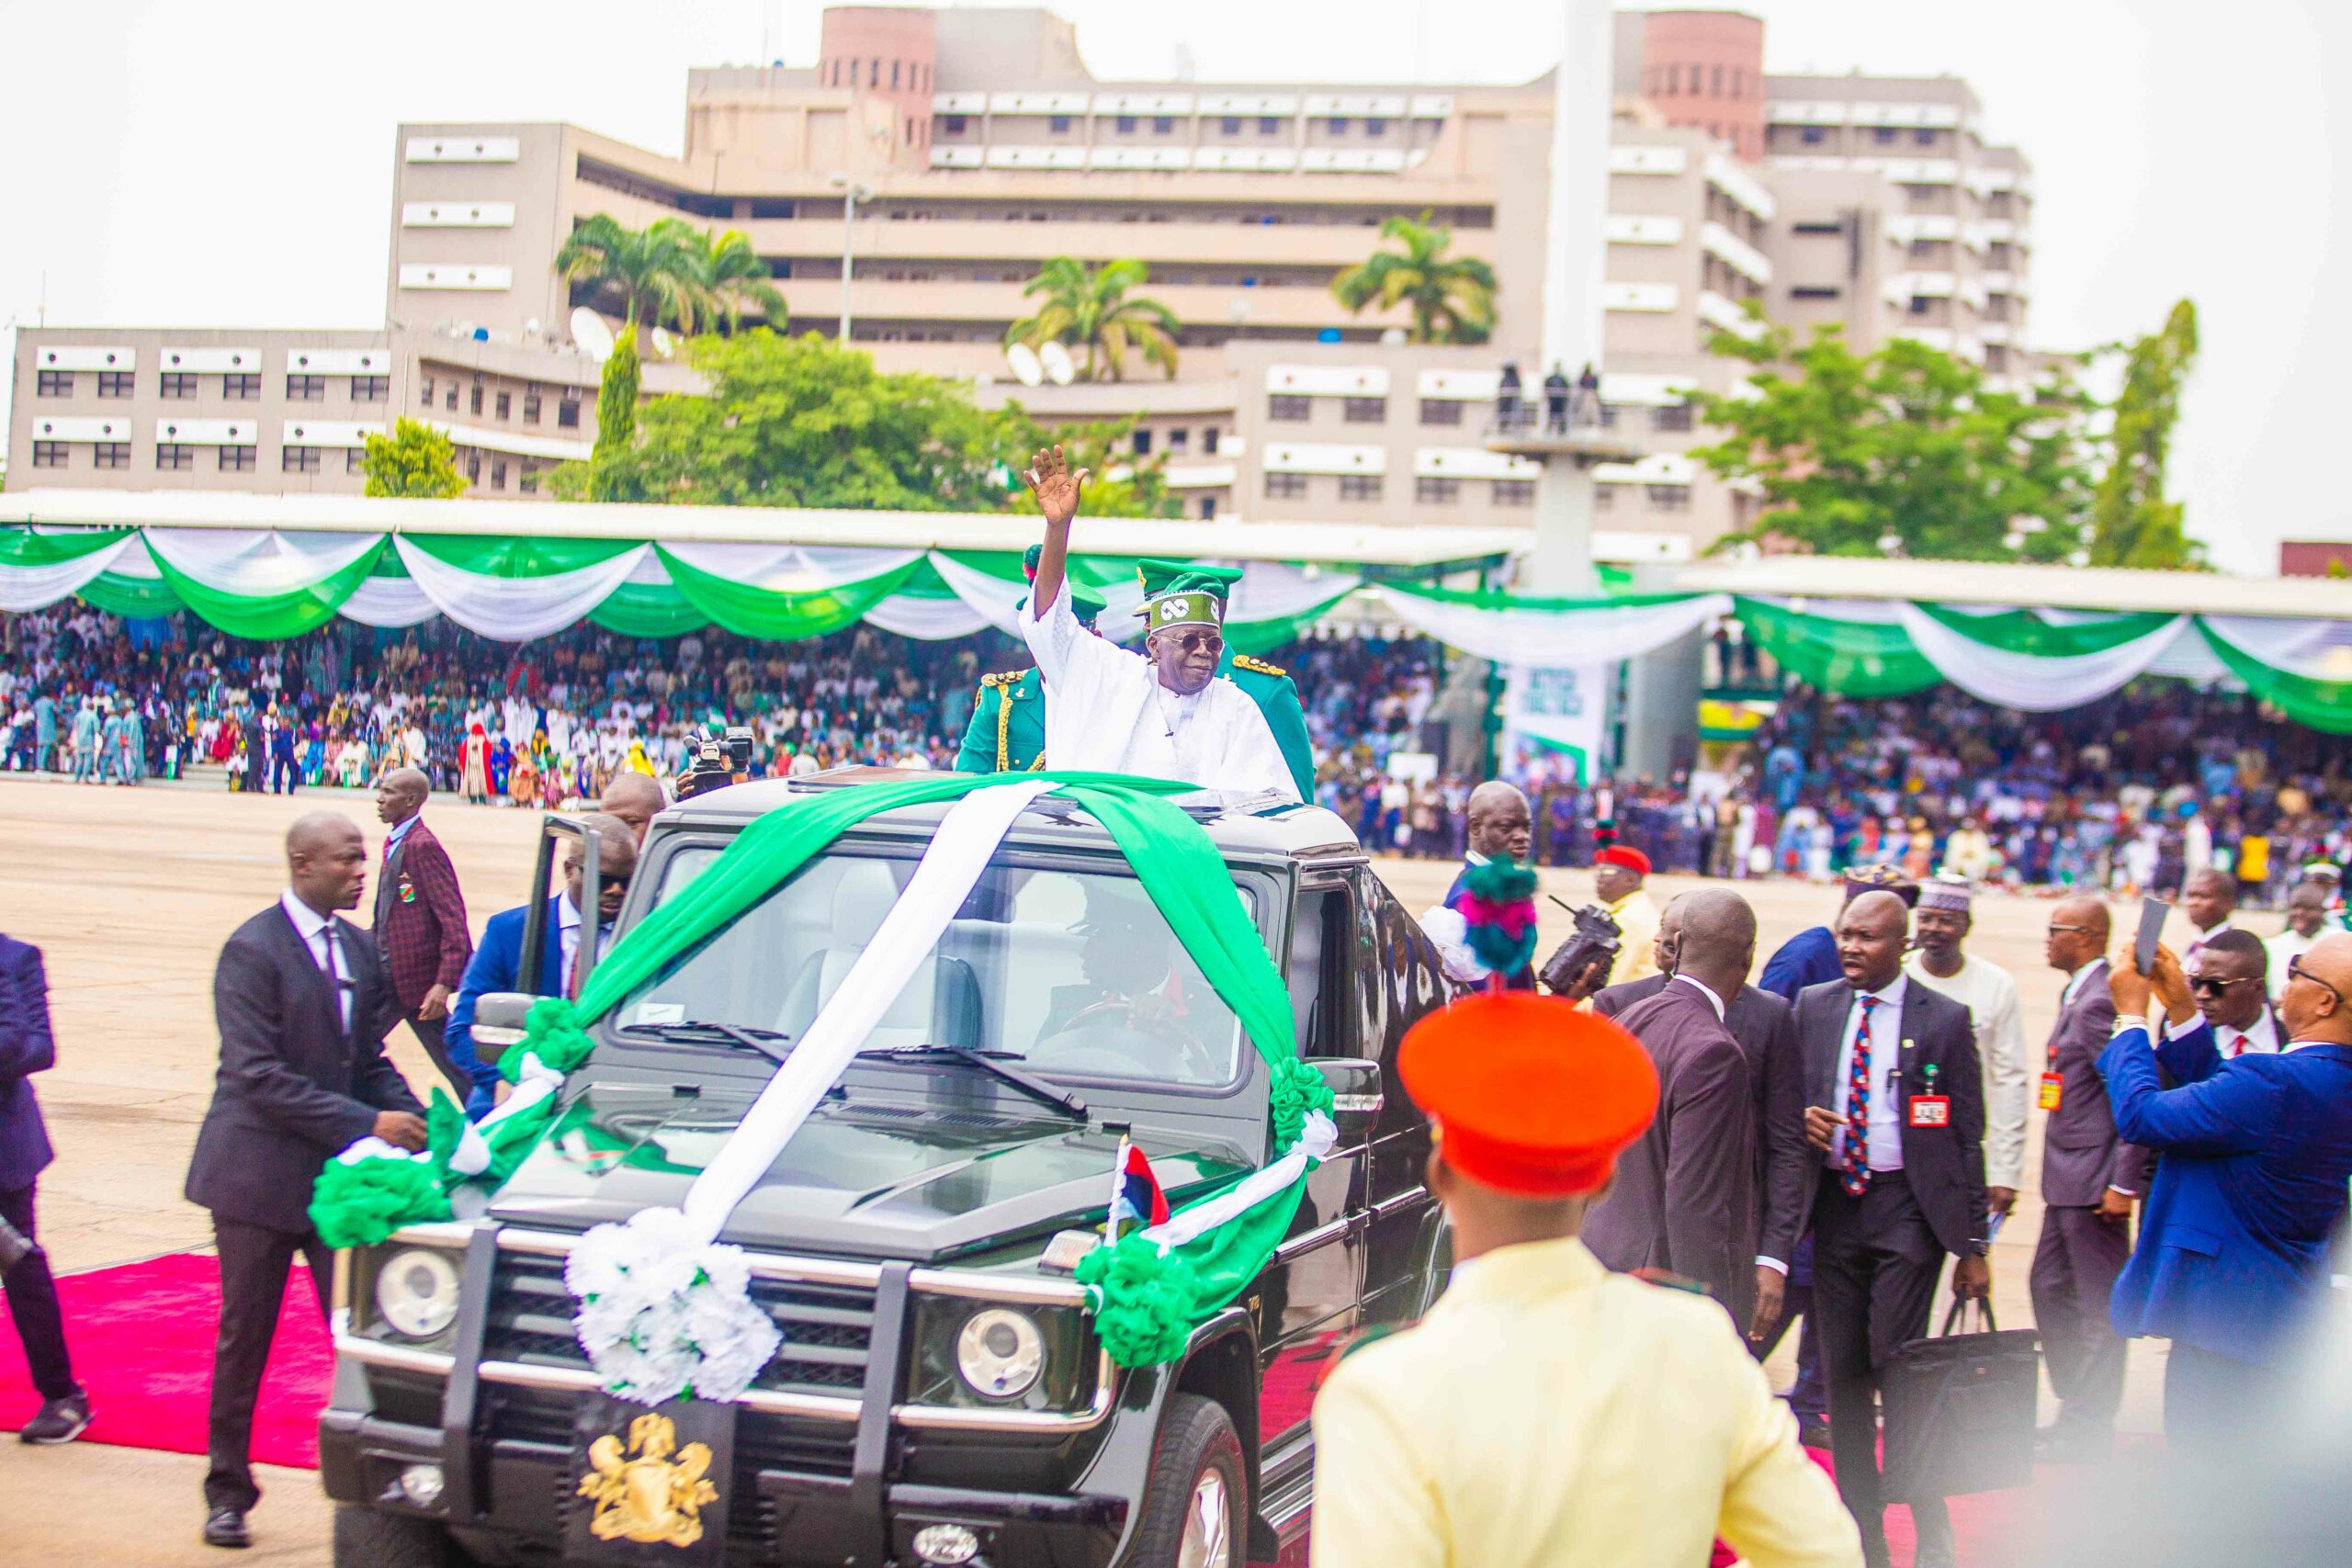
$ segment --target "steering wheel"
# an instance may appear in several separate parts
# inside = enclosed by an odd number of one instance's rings
[[[1183,1054],[1189,1081],[1212,1084],[1221,1077],[1216,1057],[1187,1030],[1168,1016],[1136,1018],[1133,1000],[1105,1000],[1083,1007],[1060,1027],[1053,1038],[1058,1040],[1090,1026],[1099,1028],[1107,1023],[1136,1038],[1147,1045],[1165,1047],[1171,1044]],[[1138,1054],[1123,1055],[1116,1071],[1150,1070],[1156,1065]],[[1097,1046],[1104,1056],[1114,1054],[1108,1046]],[[1059,1065],[1068,1067],[1076,1065],[1066,1056]]]

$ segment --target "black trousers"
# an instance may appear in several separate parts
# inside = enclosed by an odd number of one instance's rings
[[[1879,1483],[1877,1398],[1879,1374],[1898,1346],[1925,1335],[1945,1255],[1901,1171],[1876,1173],[1861,1199],[1849,1197],[1835,1171],[1825,1171],[1815,1210],[1814,1304],[1828,1394],[1832,1450],[1839,1493],[1860,1529],[1866,1561],[1875,1566],[1888,1562]],[[1951,1538],[1948,1513],[1940,1498],[1911,1505],[1919,1546],[1949,1549]]]
[[[64,1398],[80,1391],[72,1375],[57,1292],[46,1256],[37,1250],[23,1258],[1,1278],[12,1319],[22,1340],[32,1381],[44,1401]],[[0,1217],[29,1239],[35,1236],[35,1184],[28,1183],[21,1188],[0,1190]]]
[[[250,1511],[260,1496],[249,1456],[253,1416],[293,1258],[298,1252],[307,1258],[322,1320],[329,1315],[333,1285],[333,1253],[314,1233],[284,1232],[213,1216],[221,1282],[221,1308],[210,1396],[209,1436],[209,1467],[203,1485],[208,1507]]]
[[[437,1069],[449,1085],[460,1109],[464,1106],[474,1087],[471,1077],[456,1065],[448,1054],[445,1039],[447,1014],[435,1019],[424,1019],[413,1011],[405,1015],[405,1021]]]
[[[2125,1385],[2126,1345],[2111,1327],[2108,1309],[2114,1283],[2130,1258],[2132,1241],[2129,1224],[2103,1222],[2094,1208],[2076,1206],[2047,1207],[2030,1272],[2031,1298],[2051,1383],[2062,1402],[2057,1426],[2095,1443],[2110,1435]]]

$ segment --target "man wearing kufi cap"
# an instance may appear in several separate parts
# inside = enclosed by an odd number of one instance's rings
[[[1621,931],[1620,944],[1607,984],[1623,984],[1658,973],[1654,950],[1662,914],[1643,884],[1652,869],[1648,857],[1642,850],[1615,841],[1612,831],[1595,855],[1594,877],[1597,895]]]
[[[1040,450],[1024,477],[1046,518],[1046,534],[1030,602],[1018,617],[1048,694],[1045,722],[1047,754],[1057,769],[1087,769],[1182,780],[1235,794],[1270,793],[1294,801],[1304,797],[1260,707],[1231,681],[1216,678],[1223,653],[1226,597],[1237,574],[1175,563],[1144,562],[1146,636],[1142,656],[1086,634],[1072,612],[1065,584],[1069,534],[1087,473],[1069,471],[1059,446]]]
[[[2012,1211],[2024,1168],[2030,1083],[2018,988],[2007,972],[1961,948],[1972,927],[1973,886],[1965,879],[1947,873],[1921,884],[1913,924],[1917,946],[1905,958],[1905,973],[1912,979],[1964,1005],[1971,1013],[1984,1086],[1984,1124],[1983,1145],[1988,1201],[1993,1211],[2005,1215]]]
[[[1556,998],[1496,991],[1466,998],[1415,1025],[1399,1050],[1401,1082],[1433,1124],[1427,1183],[1447,1210],[1456,1259],[1451,1287],[1419,1325],[1358,1348],[1329,1375],[1315,1404],[1315,1568],[1525,1568],[1566,1562],[1630,1568],[1704,1562],[1718,1535],[1758,1568],[1860,1563],[1860,1536],[1826,1478],[1798,1449],[1794,1424],[1720,1306],[1700,1296],[1607,1271],[1578,1237],[1587,1210],[1608,1186],[1619,1154],[1641,1135],[1656,1113],[1659,1082],[1647,1056],[1625,1031]]]

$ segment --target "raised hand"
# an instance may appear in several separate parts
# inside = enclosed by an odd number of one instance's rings
[[[1069,468],[1059,445],[1038,450],[1023,478],[1038,502],[1049,527],[1066,526],[1078,512],[1082,486],[1091,472],[1082,468],[1073,473]]]

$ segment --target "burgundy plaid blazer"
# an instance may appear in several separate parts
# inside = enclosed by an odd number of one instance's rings
[[[404,1013],[413,1013],[435,983],[447,987],[454,999],[472,949],[466,909],[454,868],[444,849],[420,818],[386,861],[378,866],[372,935],[390,976],[393,991]]]

